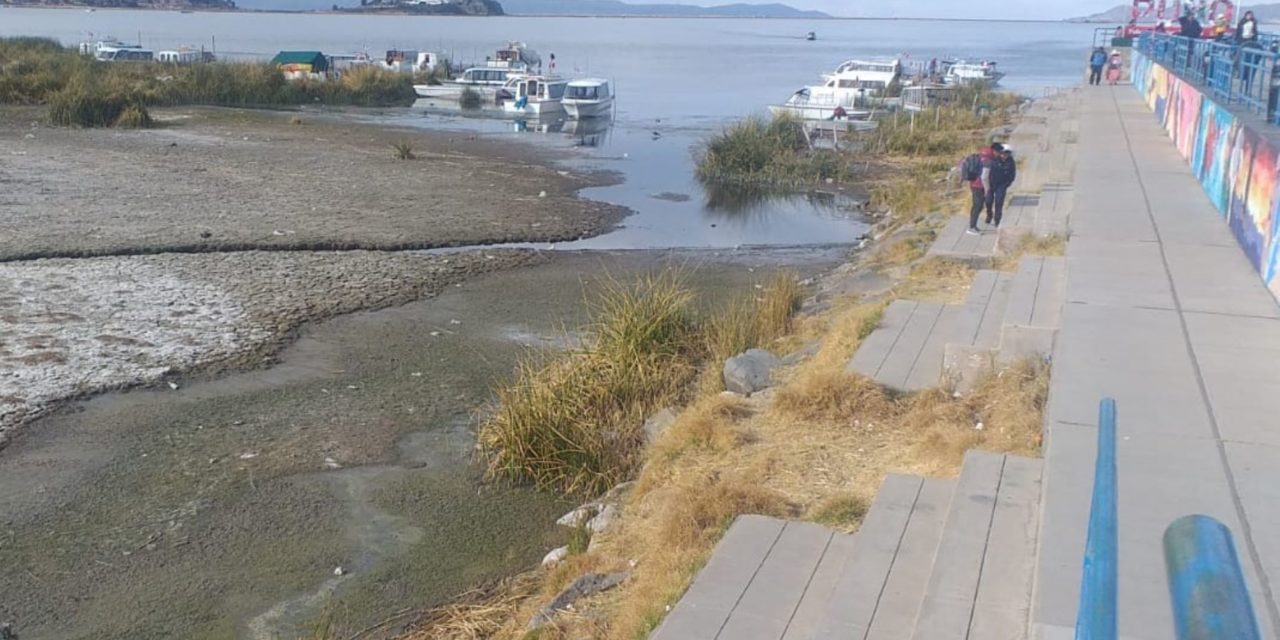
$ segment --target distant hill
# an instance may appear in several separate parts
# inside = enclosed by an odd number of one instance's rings
[[[222,10],[235,9],[237,5],[234,0],[0,0],[0,4],[11,6],[76,6],[110,8],[124,8],[178,10]]]
[[[1128,22],[1131,9],[1130,5],[1118,5],[1105,11],[1086,16],[1068,19],[1069,22],[1092,23],[1121,24]],[[1280,23],[1280,3],[1248,5],[1244,8],[1253,12],[1260,23]],[[1238,10],[1237,19],[1242,14]]]
[[[797,9],[784,4],[752,4],[738,3],[705,7],[689,5],[665,4],[630,4],[615,0],[503,0],[503,5],[508,15],[542,16],[547,15],[602,16],[717,17],[818,18],[832,17],[822,12]]]

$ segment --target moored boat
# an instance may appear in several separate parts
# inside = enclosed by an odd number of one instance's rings
[[[514,76],[526,74],[541,64],[540,56],[520,42],[510,42],[506,47],[498,50],[495,57],[486,60],[485,65],[468,68],[459,77],[436,84],[415,84],[414,89],[417,95],[424,98],[451,100],[459,100],[468,88],[480,94],[483,100],[493,100],[501,88]]]
[[[990,87],[996,86],[1005,74],[997,70],[997,63],[993,61],[981,61],[977,63],[970,63],[963,61],[944,61],[942,73],[944,83],[951,85],[978,85]]]
[[[530,116],[561,113],[563,108],[561,103],[566,91],[567,80],[561,78],[538,75],[514,75],[499,89],[497,97],[505,113]]]
[[[593,78],[575,80],[568,82],[562,102],[563,108],[567,115],[573,119],[599,118],[610,116],[615,98],[609,80]]]
[[[889,86],[899,80],[901,73],[901,64],[897,59],[874,60],[855,60],[844,61],[833,73],[823,74],[823,84],[807,86],[795,92],[783,104],[770,106],[770,111],[775,114],[787,114],[807,120],[825,120],[838,119],[854,121],[866,120],[870,115],[871,102],[881,97]]]

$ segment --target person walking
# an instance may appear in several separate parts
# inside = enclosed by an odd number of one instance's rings
[[[1016,162],[1013,156],[1013,149],[1008,144],[994,143],[991,147],[993,154],[990,170],[990,190],[985,193],[986,224],[999,228],[1002,220],[1003,209],[1009,187],[1013,184],[1016,178]]]
[[[1089,80],[1089,84],[1096,86],[1101,84],[1103,69],[1107,62],[1107,55],[1105,51],[1102,47],[1096,47],[1090,56],[1089,63],[1091,71]]]
[[[991,192],[991,169],[994,153],[990,146],[986,146],[977,152],[966,157],[962,162],[960,168],[961,180],[968,183],[971,194],[971,205],[966,233],[972,235],[981,235],[977,224],[986,204],[987,193]]]
[[[1117,85],[1122,77],[1123,63],[1123,59],[1119,51],[1115,50],[1111,55],[1108,62],[1107,75],[1108,82],[1112,85]]]

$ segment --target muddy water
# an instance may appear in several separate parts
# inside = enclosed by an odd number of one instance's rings
[[[378,312],[353,314],[313,326],[269,368],[208,380],[181,380],[179,388],[100,395],[30,426],[0,455],[0,568],[0,620],[13,621],[21,638],[284,638],[301,636],[324,609],[354,630],[408,608],[442,601],[482,580],[528,567],[564,537],[551,523],[568,506],[551,495],[481,483],[471,458],[472,416],[527,344],[553,348],[568,341],[556,328],[581,321],[583,296],[604,273],[624,278],[671,261],[686,267],[707,304],[749,287],[785,262],[809,275],[840,259],[839,251],[774,251],[716,255],[630,253],[555,254],[544,265],[470,281],[438,298]]]

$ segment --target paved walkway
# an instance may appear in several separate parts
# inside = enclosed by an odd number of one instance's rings
[[[1161,541],[1162,531],[1173,519],[1195,512],[1218,517],[1233,530],[1264,637],[1276,639],[1280,623],[1276,595],[1280,585],[1280,308],[1265,288],[1189,169],[1131,86],[1086,88],[1082,110],[1067,268],[1067,300],[1056,345],[1047,422],[1045,477],[1033,636],[1046,639],[1070,638],[1075,619],[1095,451],[1097,403],[1103,395],[1118,401],[1119,623],[1122,637],[1153,640],[1173,637]]]

